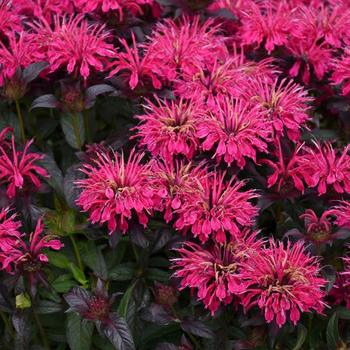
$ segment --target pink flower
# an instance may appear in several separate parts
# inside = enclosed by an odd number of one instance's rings
[[[227,51],[223,37],[219,35],[219,30],[218,26],[214,24],[212,18],[201,24],[199,15],[192,18],[188,17],[182,17],[176,22],[168,18],[164,23],[157,24],[156,28],[149,39],[148,48],[148,58],[153,62],[157,63],[161,76],[171,82],[176,78],[180,77],[184,74],[192,75],[197,72],[199,67],[209,67],[213,65],[216,59],[226,57]]]
[[[50,23],[52,22],[54,15],[63,15],[72,14],[74,9],[73,4],[71,0],[16,0],[13,5],[15,8],[17,13],[22,14],[26,16],[35,17],[40,19],[44,19]]]
[[[76,77],[80,74],[85,80],[91,75],[91,68],[98,72],[104,71],[109,63],[109,58],[115,57],[115,53],[113,45],[105,42],[109,34],[105,31],[105,25],[89,24],[80,14],[76,17],[72,16],[60,18],[56,16],[53,30],[42,30],[41,35],[43,38],[42,40],[47,42],[47,55],[51,68],[51,73],[65,66],[68,73],[72,74]],[[40,27],[36,30],[40,31]]]
[[[154,194],[149,179],[149,167],[140,163],[144,154],[137,154],[133,149],[127,161],[122,152],[121,156],[113,152],[112,156],[105,153],[97,154],[98,159],[94,160],[94,166],[88,163],[83,165],[81,171],[87,176],[86,179],[77,181],[76,184],[82,191],[77,201],[82,210],[89,213],[89,218],[92,223],[108,223],[108,228],[110,233],[119,230],[125,233],[129,226],[129,222],[136,216],[140,224],[146,227],[148,220],[146,213],[151,213],[154,205],[152,198]]]
[[[333,220],[333,214],[332,210],[327,210],[323,212],[321,216],[318,216],[312,209],[308,209],[299,217],[304,220],[305,231],[301,232],[297,229],[293,229],[287,232],[284,236],[288,237],[292,236],[300,239],[304,239],[312,243],[317,247],[319,253],[320,246],[327,244],[332,244],[334,240],[341,239],[345,239],[350,236],[350,231],[346,232],[348,230],[338,229]]]
[[[329,188],[333,188],[338,193],[343,193],[345,192],[350,193],[350,156],[348,155],[349,145],[343,150],[334,149],[330,143],[326,143],[322,145],[319,143],[315,142],[315,148],[307,147],[304,148],[305,154],[298,161],[305,171],[304,176],[306,183],[312,188],[317,186],[317,188],[319,195],[325,194]]]
[[[186,163],[182,160],[176,160],[172,159],[167,161],[160,159],[153,159],[151,162],[151,180],[155,195],[155,205],[156,209],[162,212],[164,211],[164,217],[167,223],[172,220],[174,215],[184,204],[187,200],[188,196],[196,196],[198,191],[199,183],[203,183],[207,175],[207,171],[203,164],[195,165],[192,163]]]
[[[0,39],[3,35],[7,36],[11,36],[16,32],[22,32],[21,16],[14,10],[13,5],[13,1],[11,0],[2,0],[0,3]]]
[[[333,73],[331,77],[332,84],[334,85],[338,85],[342,84],[342,93],[344,96],[349,94],[350,90],[350,51],[349,49],[345,49],[343,56],[333,61],[334,72]]]
[[[340,201],[339,204],[329,209],[330,214],[334,216],[335,218],[335,223],[340,227],[350,229],[350,203],[346,201]]]
[[[337,275],[336,280],[332,288],[329,293],[329,295],[332,299],[332,303],[337,305],[340,304],[344,303],[346,307],[350,310],[350,265],[348,262],[346,269],[342,272],[338,272]],[[350,258],[343,258],[345,264],[348,259]]]
[[[198,68],[198,70],[194,72],[184,73],[181,80],[175,81],[175,94],[178,96],[186,96],[187,98],[191,98],[195,100],[201,100],[211,108],[215,108],[216,98],[233,97],[239,96],[239,84],[242,80],[244,76],[244,72],[240,69],[237,68],[237,60],[228,58],[224,63],[217,61],[209,68]]]
[[[226,241],[226,233],[232,236],[238,235],[242,228],[254,225],[254,219],[259,210],[249,201],[259,196],[252,190],[242,191],[245,183],[232,176],[228,182],[224,182],[225,172],[215,171],[207,176],[203,184],[199,183],[197,194],[188,193],[182,206],[178,209],[177,213],[178,217],[174,224],[175,229],[182,231],[186,231],[191,230],[192,234],[203,242],[206,242],[211,237],[218,242],[222,243]]]
[[[256,254],[247,259],[242,267],[239,277],[243,280],[246,287],[241,296],[242,303],[245,309],[248,310],[255,306],[264,311],[265,320],[269,323],[275,320],[278,326],[281,327],[289,320],[295,325],[299,321],[301,312],[308,312],[315,311],[320,314],[322,314],[325,304],[323,300],[325,296],[324,288],[327,281],[320,276],[320,267],[317,259],[304,252],[303,242],[297,242],[292,248],[289,241],[285,249],[282,242],[276,242],[271,239],[268,247],[259,251],[259,254]]]
[[[158,75],[158,68],[159,62],[153,60],[147,52],[145,54],[143,58],[140,57],[139,49],[137,46],[134,34],[132,33],[133,48],[130,48],[125,39],[120,39],[121,44],[123,45],[126,51],[124,52],[117,53],[116,58],[112,65],[117,67],[111,71],[109,75],[110,77],[122,71],[122,77],[127,80],[131,89],[134,90],[138,87],[146,87],[152,85],[156,89],[160,89],[162,85]]]
[[[40,270],[49,262],[47,255],[45,255],[44,249],[51,248],[49,249],[58,250],[64,246],[60,241],[49,235],[42,235],[44,228],[44,226],[41,219],[39,219],[34,232],[29,235],[29,244],[22,238],[18,238],[13,246],[9,249],[0,253],[0,260],[2,267],[2,269],[11,274],[18,273],[28,273],[31,284],[38,280],[43,282],[44,280]]]
[[[295,10],[290,8],[286,1],[272,1],[266,0],[259,3],[260,4],[250,3],[247,9],[243,9],[242,24],[240,31],[241,40],[244,45],[250,45],[254,44],[258,47],[264,42],[264,46],[269,54],[273,51],[276,46],[283,46],[287,44],[290,37],[293,36],[299,37],[298,25],[296,25]]]
[[[201,148],[205,151],[215,149],[215,156],[218,162],[223,158],[228,165],[235,161],[240,168],[244,167],[246,162],[245,158],[250,158],[256,163],[256,152],[267,152],[267,142],[271,141],[272,128],[270,123],[257,105],[253,107],[248,103],[242,100],[235,100],[227,98],[216,98],[216,108],[205,117],[197,121],[197,128],[196,137],[202,140]]]
[[[140,125],[134,128],[137,132],[137,137],[141,139],[140,144],[147,147],[153,156],[159,155],[169,162],[175,155],[184,155],[187,159],[191,159],[197,150],[199,142],[196,136],[196,124],[205,114],[204,109],[200,102],[193,100],[188,100],[180,99],[176,101],[172,100],[160,100],[157,96],[155,105],[151,101],[147,100],[148,104],[144,106],[146,114],[136,117],[142,121]]]
[[[299,160],[302,156],[300,154],[301,149],[302,151],[303,144],[296,147],[294,151],[289,155],[284,153],[280,144],[278,140],[276,152],[277,161],[273,161],[269,159],[264,159],[259,162],[265,164],[272,168],[273,172],[268,178],[267,183],[268,188],[275,186],[277,193],[281,193],[285,195],[295,195],[295,189],[296,189],[303,194],[305,186],[304,183],[304,177],[305,173],[304,169],[300,167]]]
[[[182,290],[188,287],[197,291],[197,298],[203,302],[205,308],[209,309],[213,316],[221,304],[226,305],[238,300],[237,296],[245,290],[245,286],[240,277],[239,273],[241,266],[245,264],[247,259],[254,250],[257,254],[261,246],[261,241],[256,241],[256,233],[251,233],[248,229],[241,233],[242,237],[237,240],[233,240],[224,245],[216,243],[212,244],[207,248],[191,242],[186,242],[181,248],[177,249],[179,257],[172,259],[173,267],[177,269],[173,276],[182,280],[179,289]]]
[[[41,187],[41,182],[38,176],[45,178],[49,176],[45,169],[35,164],[38,161],[44,158],[41,154],[29,152],[29,148],[33,142],[33,140],[27,142],[22,152],[16,150],[14,135],[12,138],[11,149],[9,151],[5,150],[3,146],[0,146],[0,184],[4,184],[7,188],[7,196],[11,198],[15,197],[18,193],[19,190],[24,191],[36,191]]]
[[[318,42],[310,37],[300,39],[293,39],[288,43],[287,47],[294,58],[295,62],[289,71],[289,75],[294,78],[299,75],[304,84],[309,84],[312,72],[313,72],[317,79],[320,81],[329,70],[331,66],[332,50],[324,43],[319,44]]]
[[[259,106],[261,111],[264,113],[260,118],[267,118],[271,120],[276,136],[279,137],[286,135],[293,141],[298,141],[300,138],[300,130],[310,118],[308,112],[310,108],[309,104],[313,100],[301,86],[285,79],[281,80],[275,78],[274,82],[261,79],[252,79],[243,86],[244,90],[243,97],[252,104]]]
[[[14,77],[16,72],[20,69],[26,68],[31,64],[37,62],[45,60],[45,56],[41,52],[36,42],[35,36],[26,32],[21,32],[17,36],[15,32],[12,32],[7,38],[8,42],[5,46],[5,43],[0,41],[0,60],[1,64],[0,71],[0,86],[2,86],[6,80],[9,80]]]
[[[6,252],[12,249],[12,246],[16,244],[16,241],[20,239],[22,235],[19,229],[21,226],[21,222],[17,220],[17,215],[15,214],[10,215],[10,208],[2,208],[0,211],[0,252]]]

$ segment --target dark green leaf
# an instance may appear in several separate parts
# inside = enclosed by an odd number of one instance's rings
[[[169,271],[162,270],[157,268],[148,268],[146,274],[146,278],[153,281],[156,280],[156,281],[165,282],[169,281],[171,275]]]
[[[65,113],[60,116],[61,126],[67,142],[70,146],[76,149],[81,149],[84,143],[85,138],[85,134],[83,117],[81,113]]]
[[[47,255],[49,259],[49,263],[52,265],[62,269],[70,269],[70,261],[67,257],[67,256],[60,252],[52,251],[47,251],[46,254]]]
[[[66,329],[66,333],[67,341],[69,345],[71,350],[91,350],[91,345],[93,330],[94,326],[93,323],[84,321],[78,314],[74,313],[69,313],[67,316]]]
[[[62,311],[62,305],[58,303],[52,301],[46,300],[41,300],[39,304],[37,306],[37,312],[40,314],[47,314],[56,313]]]
[[[103,279],[107,279],[108,274],[106,264],[103,255],[101,251],[103,247],[97,247],[94,241],[87,241],[89,242],[84,242],[79,245],[81,251],[81,255],[84,262],[97,276]]]
[[[298,327],[297,340],[295,345],[292,350],[300,350],[302,347],[306,339],[307,335],[307,329],[301,324],[299,324]]]
[[[87,280],[85,275],[83,271],[73,263],[70,263],[69,267],[73,275],[73,276],[82,286],[87,287],[88,285],[88,280]]]
[[[328,322],[326,334],[327,344],[329,349],[332,350],[336,349],[337,343],[339,339],[338,322],[338,314],[335,312],[330,318]]]
[[[135,283],[131,284],[124,294],[120,302],[118,307],[118,311],[119,315],[125,318],[127,314],[129,302],[132,297],[133,291],[135,287],[137,282],[133,282]]]
[[[127,263],[119,264],[109,271],[109,279],[114,280],[121,281],[125,281],[130,280],[134,277],[136,269],[136,265],[137,264],[129,262],[131,263]]]

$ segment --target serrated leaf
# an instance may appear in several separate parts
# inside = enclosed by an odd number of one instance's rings
[[[85,275],[83,271],[73,263],[70,263],[69,267],[73,275],[73,276],[82,286],[87,287],[88,285],[88,280],[87,280]]]
[[[337,347],[337,343],[339,339],[338,322],[338,314],[335,312],[330,318],[328,322],[326,334],[327,343],[329,350],[333,350]]]
[[[31,64],[23,70],[23,78],[24,82],[28,84],[30,82],[37,78],[42,71],[50,65],[46,62],[36,62]]]
[[[129,262],[131,263],[127,263],[119,264],[109,271],[109,279],[114,280],[121,281],[125,281],[130,280],[134,277],[136,268],[136,264]]]
[[[300,350],[302,347],[306,339],[307,335],[307,329],[301,324],[299,324],[298,327],[297,340],[295,345],[292,350]]]
[[[193,319],[188,319],[181,322],[181,328],[186,332],[200,337],[209,339],[214,338],[214,334],[211,329],[201,322]]]
[[[118,309],[118,313],[121,317],[126,318],[128,307],[130,300],[132,297],[133,292],[137,282],[136,280],[133,284],[131,284],[124,294],[119,304]]]
[[[66,333],[67,341],[71,350],[90,350],[91,348],[92,337],[94,326],[92,322],[87,322],[83,320],[78,314],[74,313],[70,313],[67,315],[66,328]]]
[[[107,274],[108,274],[106,265],[104,257],[101,251],[102,247],[97,247],[94,241],[87,241],[89,242],[84,242],[79,245],[81,251],[81,255],[84,262],[90,269],[94,271],[97,276],[103,279],[107,279]]]
[[[135,348],[134,342],[131,333],[127,324],[125,320],[116,313],[111,313],[109,316],[109,322],[101,325],[101,330],[102,332],[118,350],[134,350]]]
[[[81,149],[84,143],[85,139],[85,134],[83,117],[81,113],[63,113],[60,118],[61,126],[67,142],[70,146],[76,149]]]
[[[59,103],[57,99],[54,95],[50,94],[47,94],[40,96],[33,101],[31,106],[30,109],[31,110],[37,108],[57,108]]]

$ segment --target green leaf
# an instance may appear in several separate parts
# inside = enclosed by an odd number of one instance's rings
[[[67,257],[62,253],[54,251],[47,251],[45,254],[47,255],[49,259],[49,263],[54,266],[63,269],[70,269],[70,263],[71,263]]]
[[[119,281],[125,281],[130,280],[134,277],[136,268],[136,264],[131,262],[129,263],[125,263],[117,265],[117,266],[110,270],[109,275],[109,279]]]
[[[90,241],[84,242],[79,243],[79,246],[82,258],[84,262],[90,269],[94,271],[97,276],[103,279],[107,279],[108,274],[106,264],[103,256],[101,251],[104,247],[97,247],[94,241]]]
[[[61,293],[65,293],[69,291],[70,289],[76,285],[76,282],[71,279],[71,275],[65,274],[58,277],[58,278],[51,283],[51,285],[56,292]]]
[[[72,147],[76,149],[81,149],[82,145],[84,144],[85,134],[83,117],[81,113],[64,113],[60,118],[62,130],[65,136],[67,143]]]
[[[292,350],[297,350],[301,349],[306,339],[307,335],[307,329],[301,324],[298,325],[297,341],[295,345]]]
[[[156,268],[148,268],[146,274],[146,278],[153,281],[156,280],[156,281],[165,282],[169,281],[170,277],[170,272]]]
[[[70,265],[69,266],[74,278],[85,288],[89,287],[88,286],[88,280],[87,280],[85,275],[83,271],[77,267],[74,263],[70,263]]]
[[[350,310],[345,307],[340,307],[337,309],[337,313],[340,320],[341,319],[350,320]]]
[[[16,295],[16,308],[19,309],[23,309],[30,308],[31,306],[31,301],[30,296],[26,293],[23,293]]]
[[[328,348],[332,350],[336,349],[338,340],[339,340],[338,321],[338,315],[336,311],[330,318],[327,327],[326,335]]]
[[[91,348],[92,336],[94,327],[93,323],[82,320],[82,319],[78,314],[74,313],[69,313],[67,316],[66,329],[66,333],[67,341],[71,350],[90,350]]]
[[[37,312],[40,314],[47,314],[56,313],[62,311],[62,304],[47,300],[41,300],[39,304],[37,306]]]
[[[131,284],[124,294],[119,304],[118,309],[118,313],[121,317],[126,318],[128,307],[130,300],[132,297],[133,291],[136,285],[137,281],[136,281],[132,284]]]

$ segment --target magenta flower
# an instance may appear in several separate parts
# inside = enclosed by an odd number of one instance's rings
[[[244,87],[245,91],[242,95],[246,100],[254,105],[258,105],[264,113],[260,118],[264,118],[266,113],[268,117],[271,121],[277,137],[281,137],[287,134],[288,138],[297,142],[300,138],[300,130],[310,118],[308,112],[310,108],[309,104],[313,100],[301,86],[285,79],[279,82],[277,77],[272,84],[269,80],[255,79],[251,79]]]
[[[172,259],[173,267],[177,269],[173,276],[181,280],[179,289],[182,290],[188,287],[197,292],[198,299],[202,301],[205,307],[214,315],[221,304],[226,305],[238,300],[238,294],[242,293],[245,289],[245,285],[242,281],[239,273],[241,266],[245,264],[247,259],[252,255],[259,252],[261,245],[261,241],[256,241],[256,234],[246,230],[241,233],[242,238],[233,240],[223,245],[215,243],[205,248],[197,244],[190,242],[186,242],[181,248],[177,249],[179,257]]]
[[[291,36],[297,37],[300,35],[298,26],[296,25],[295,10],[290,8],[286,1],[272,1],[266,0],[259,3],[260,4],[250,3],[246,11],[244,8],[242,11],[242,25],[240,34],[243,45],[256,45],[258,48],[263,42],[265,48],[269,54],[273,51],[276,46],[283,46],[287,44]]]
[[[343,272],[338,272],[337,275],[336,280],[332,288],[329,293],[329,295],[332,299],[333,304],[337,304],[336,305],[344,303],[346,307],[350,310],[350,263],[349,258],[343,258],[344,262],[347,266]]]
[[[194,236],[205,242],[211,237],[218,242],[222,243],[226,241],[226,232],[231,236],[240,235],[240,230],[244,227],[251,227],[254,223],[254,219],[259,210],[249,201],[259,196],[252,190],[242,191],[245,183],[233,177],[227,182],[224,182],[225,172],[216,171],[209,174],[203,183],[198,185],[198,192],[196,196],[189,192],[184,202],[177,212],[178,217],[174,224],[175,229],[182,231],[186,231],[190,230]]]
[[[220,29],[216,26],[211,18],[201,25],[199,15],[192,18],[188,17],[182,17],[176,22],[168,18],[164,23],[157,24],[156,28],[152,34],[147,45],[149,58],[152,62],[156,62],[161,75],[165,79],[172,81],[183,74],[193,75],[197,72],[199,67],[211,67],[218,58],[225,58],[227,55],[227,50],[224,44],[224,38],[218,35]]]
[[[17,220],[17,215],[15,214],[10,215],[10,208],[2,208],[0,211],[0,252],[6,252],[12,249],[13,245],[15,245],[16,241],[20,239],[22,235],[19,230],[21,226],[21,222]]]
[[[301,149],[302,151],[303,144],[296,147],[291,155],[284,154],[281,146],[278,141],[276,150],[277,162],[269,159],[264,159],[260,161],[263,164],[267,164],[271,169],[272,167],[273,173],[268,177],[267,184],[267,188],[275,187],[276,193],[281,193],[285,195],[290,195],[295,196],[295,189],[303,194],[305,189],[304,180],[305,170],[299,166],[299,160],[302,156],[300,154]]]
[[[13,1],[11,0],[2,0],[0,3],[0,39],[3,35],[5,36],[9,36],[13,35],[13,33],[22,31],[21,18],[15,10],[14,11],[13,5]]]
[[[42,40],[47,42],[47,57],[51,67],[51,73],[65,66],[68,73],[72,74],[76,77],[81,75],[85,81],[91,73],[91,68],[98,72],[104,71],[109,63],[109,58],[115,57],[115,51],[113,45],[105,42],[109,34],[105,31],[104,25],[90,24],[81,15],[73,16],[59,18],[55,18],[54,30],[42,30],[41,36],[43,36]]]
[[[2,66],[0,70],[0,86],[2,86],[6,80],[9,80],[14,77],[17,70],[22,69],[27,67],[31,64],[37,62],[45,60],[45,57],[40,50],[38,45],[36,41],[35,35],[24,32],[20,32],[17,36],[15,32],[12,32],[8,37],[8,45],[0,41],[0,61]]]
[[[335,218],[335,223],[340,227],[350,229],[350,203],[346,201],[340,201],[340,203],[329,210],[330,214],[334,216]]]
[[[14,135],[12,136],[11,147],[9,151],[5,150],[3,146],[0,145],[0,184],[4,184],[7,188],[7,196],[11,198],[15,197],[19,191],[36,191],[41,187],[41,182],[38,176],[46,178],[49,176],[45,169],[37,165],[35,163],[45,157],[41,154],[29,152],[29,148],[33,142],[33,140],[27,142],[22,152],[16,150]]]
[[[345,49],[345,51],[342,57],[333,61],[333,65],[334,71],[331,77],[332,83],[332,84],[337,85],[342,85],[342,93],[344,96],[349,94],[350,90],[350,51],[349,49]]]
[[[158,68],[159,62],[154,61],[150,55],[146,52],[143,58],[140,57],[139,49],[137,46],[134,34],[132,33],[133,48],[130,48],[125,39],[120,39],[120,43],[125,47],[125,52],[116,53],[116,58],[112,65],[113,66],[117,66],[109,74],[110,77],[120,72],[122,77],[127,80],[131,89],[134,90],[138,87],[146,87],[152,85],[156,89],[161,89],[162,84],[158,76]]]
[[[331,187],[338,193],[343,193],[345,192],[350,193],[350,156],[348,155],[349,145],[343,150],[334,149],[330,143],[326,143],[322,145],[319,143],[315,142],[315,148],[307,147],[304,148],[305,154],[299,160],[300,165],[304,168],[304,178],[309,187],[317,187],[318,193],[320,195],[325,194]]]
[[[268,247],[259,251],[259,253],[247,259],[241,269],[239,277],[243,280],[246,287],[241,296],[242,303],[245,309],[248,310],[255,306],[264,311],[265,320],[269,323],[275,320],[278,326],[281,327],[289,320],[295,325],[299,321],[301,312],[308,312],[315,311],[320,314],[322,314],[325,304],[323,300],[325,296],[324,288],[327,282],[325,279],[320,276],[320,267],[317,259],[304,252],[304,247],[302,242],[298,242],[292,247],[289,241],[285,248],[281,242],[276,242],[271,239]]]
[[[177,80],[175,83],[175,94],[178,96],[185,96],[194,100],[201,100],[211,108],[215,108],[217,98],[231,97],[235,97],[239,96],[240,91],[238,87],[240,83],[245,77],[243,70],[237,68],[237,61],[234,59],[228,59],[223,63],[216,60],[211,68],[198,68],[197,72],[184,73],[181,80]]]
[[[142,121],[140,125],[134,128],[137,132],[137,137],[140,138],[140,145],[146,146],[149,152],[154,156],[160,155],[164,159],[170,161],[176,155],[184,155],[187,159],[191,159],[194,155],[198,148],[199,142],[196,136],[196,125],[203,117],[205,113],[204,108],[201,103],[197,101],[180,99],[176,101],[172,100],[161,100],[156,96],[156,105],[148,100],[145,106],[146,114],[136,117]]]
[[[197,121],[197,128],[196,137],[202,140],[201,148],[205,151],[215,149],[215,156],[218,162],[223,158],[226,163],[230,166],[234,161],[242,169],[246,162],[245,158],[249,158],[256,162],[256,152],[267,152],[267,142],[272,141],[271,135],[272,131],[271,124],[260,110],[260,107],[256,105],[252,108],[250,104],[242,100],[235,100],[227,98],[218,98],[216,101],[216,108],[205,117]]]
[[[57,15],[63,15],[72,14],[74,9],[73,4],[71,0],[16,0],[14,4],[17,13],[21,14],[25,16],[35,17],[41,19],[45,19],[49,23],[51,23],[54,16]]]
[[[299,218],[304,220],[305,231],[301,232],[297,229],[293,229],[287,232],[284,236],[289,238],[290,236],[305,240],[310,242],[316,246],[318,252],[320,252],[320,247],[325,244],[331,244],[337,239],[345,239],[350,236],[350,231],[342,229],[338,229],[333,220],[333,214],[332,210],[327,210],[323,212],[321,216],[317,216],[317,215],[312,209],[307,209]]]
[[[2,267],[2,269],[11,274],[22,273],[27,273],[29,278],[30,285],[34,285],[39,281],[45,283],[45,279],[41,270],[43,266],[49,262],[48,258],[44,250],[48,248],[55,250],[61,249],[64,245],[59,240],[49,235],[42,235],[44,228],[44,226],[41,219],[39,219],[34,232],[29,235],[29,240],[28,244],[23,238],[18,238],[12,248],[0,253],[0,260]]]
[[[289,42],[287,46],[295,61],[288,74],[293,78],[299,76],[305,85],[309,83],[313,72],[318,80],[321,80],[331,67],[332,51],[324,42],[320,44],[315,40],[309,37],[301,39],[297,38]]]
[[[154,159],[151,163],[151,180],[155,195],[155,208],[159,211],[164,212],[164,217],[167,223],[171,221],[175,213],[186,203],[188,195],[194,197],[199,193],[199,184],[204,183],[207,175],[207,171],[203,164],[195,165],[192,163],[186,163],[182,160],[171,160],[167,161],[159,159]]]
[[[110,233],[119,230],[125,233],[128,229],[130,220],[136,216],[140,224],[146,227],[148,219],[146,214],[151,213],[154,205],[152,199],[154,194],[149,179],[149,167],[140,163],[144,154],[137,154],[134,149],[130,154],[128,160],[126,160],[123,153],[120,157],[115,151],[112,156],[105,153],[97,154],[98,159],[94,160],[94,166],[88,163],[84,164],[81,170],[87,177],[75,183],[82,191],[76,202],[84,212],[88,212],[91,223],[107,223]]]

